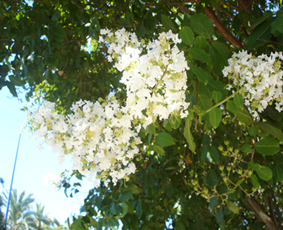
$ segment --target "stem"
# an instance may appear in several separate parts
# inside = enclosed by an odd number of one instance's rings
[[[213,109],[219,106],[227,101],[231,98],[235,96],[237,94],[241,92],[244,88],[242,88],[238,90],[234,93],[232,94],[231,95],[220,102],[216,104],[215,105],[204,112],[200,114],[202,116],[209,112]]]

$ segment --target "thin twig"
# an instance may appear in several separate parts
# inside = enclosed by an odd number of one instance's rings
[[[231,8],[237,10],[235,11],[240,11],[238,7],[237,7],[232,4],[226,2],[226,3],[221,2],[218,4],[222,5],[227,6]]]
[[[213,109],[219,106],[227,101],[231,98],[235,96],[235,95],[239,93],[246,88],[242,88],[238,90],[234,93],[230,95],[230,96],[216,104],[212,107],[205,111],[205,112],[201,114],[203,116],[209,112]]]

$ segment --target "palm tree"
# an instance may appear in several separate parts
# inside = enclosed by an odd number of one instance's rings
[[[13,189],[11,194],[9,212],[8,221],[8,225],[11,229],[16,230],[25,230],[29,229],[27,219],[32,213],[31,208],[31,204],[35,201],[32,197],[33,194],[28,194],[30,195],[25,196],[25,191],[22,192],[18,198],[17,189]],[[7,207],[8,201],[8,196],[5,192],[4,195],[4,203]]]
[[[44,210],[45,206],[40,203],[36,203],[36,211],[33,212],[32,215],[28,217],[28,224],[31,229],[37,230],[48,229],[52,229],[49,227],[54,227],[55,225],[59,226],[61,224],[57,221],[59,220],[54,219],[49,216],[45,214],[44,215]]]
[[[4,204],[2,196],[0,194],[0,230],[5,230],[5,224],[4,215],[1,209],[1,208]]]

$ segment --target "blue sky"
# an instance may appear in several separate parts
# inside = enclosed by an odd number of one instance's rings
[[[29,136],[27,132],[23,132],[21,138],[13,185],[13,188],[18,189],[18,194],[25,190],[27,195],[28,194],[32,193],[36,202],[45,204],[45,213],[50,215],[58,219],[62,225],[71,214],[78,213],[80,208],[83,203],[83,199],[87,196],[89,190],[92,186],[92,183],[87,180],[83,181],[82,186],[79,193],[72,198],[67,198],[64,193],[63,189],[59,190],[55,187],[44,183],[44,176],[49,173],[54,175],[58,175],[66,169],[71,169],[72,165],[70,159],[66,159],[64,163],[59,165],[58,154],[54,153],[45,145],[42,151],[38,147],[42,142],[41,138],[33,140],[33,136]],[[19,136],[19,131],[24,124],[26,117],[26,112],[21,111],[20,108],[24,106],[26,102],[19,102],[19,100],[11,95],[6,86],[0,92],[1,111],[0,116],[1,125],[0,132],[0,175],[4,180],[4,188],[0,185],[0,191],[9,190],[16,152]]]

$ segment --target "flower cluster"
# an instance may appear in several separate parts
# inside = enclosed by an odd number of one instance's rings
[[[239,88],[244,87],[245,89],[245,105],[250,107],[252,110],[254,118],[258,116],[258,112],[262,112],[267,106],[275,101],[276,108],[280,113],[283,109],[283,90],[282,92],[283,80],[282,82],[283,73],[281,65],[281,61],[283,61],[283,57],[282,52],[271,53],[270,57],[264,54],[257,57],[255,57],[245,51],[242,51],[238,53],[234,53],[232,57],[228,60],[229,66],[224,68],[223,72],[224,76],[232,80],[232,84],[227,87],[231,90],[234,86]]]
[[[64,116],[56,112],[54,103],[44,102],[35,113],[29,115],[30,125],[36,137],[44,137],[47,143],[56,151],[60,151],[62,158],[67,154],[73,153],[74,169],[91,178],[96,174],[97,178],[103,180],[106,186],[110,182],[109,176],[114,184],[120,179],[125,179],[130,174],[135,172],[136,167],[132,160],[139,151],[137,145],[141,142],[138,135],[142,124],[144,128],[158,119],[168,119],[170,114],[177,116],[186,117],[189,103],[185,102],[186,80],[187,80],[186,71],[189,69],[183,53],[175,45],[181,41],[173,32],[161,33],[158,39],[146,45],[139,41],[134,33],[129,33],[122,29],[113,33],[108,30],[102,30],[99,41],[104,42],[108,49],[108,61],[115,61],[115,67],[122,72],[121,82],[126,86],[127,96],[125,106],[121,106],[113,93],[109,96],[94,103],[89,101],[79,101],[72,105],[70,115]]]
[[[139,119],[143,124],[144,128],[155,121],[158,117],[161,119],[168,119],[170,114],[180,114],[181,118],[186,117],[188,113],[187,109],[190,104],[185,102],[185,92],[187,88],[186,84],[187,78],[186,72],[189,68],[185,59],[184,53],[179,50],[176,44],[181,42],[177,35],[170,31],[166,33],[161,33],[157,40],[146,45],[139,43],[135,34],[126,32],[124,28],[113,33],[108,30],[103,30],[101,34],[106,35],[106,39],[100,38],[100,42],[105,42],[110,43],[108,50],[108,58],[110,61],[115,60],[116,62],[114,66],[120,71],[124,71],[120,82],[126,85],[127,93],[127,100],[126,102],[127,108],[133,119]],[[143,49],[147,50],[146,54],[142,54]]]
[[[132,173],[135,172],[135,164],[129,162],[138,152],[137,144],[139,144],[140,140],[136,132],[132,128],[129,115],[122,113],[119,105],[114,95],[109,95],[106,100],[101,100],[101,103],[97,102],[93,103],[89,101],[80,101],[74,104],[71,108],[71,114],[67,116],[60,115],[54,111],[54,103],[46,102],[40,106],[37,112],[30,114],[29,119],[37,137],[44,136],[46,143],[52,147],[55,152],[60,151],[63,158],[66,154],[73,153],[74,170],[78,170],[83,175],[92,177],[96,172],[102,177],[111,176],[114,183]]]

